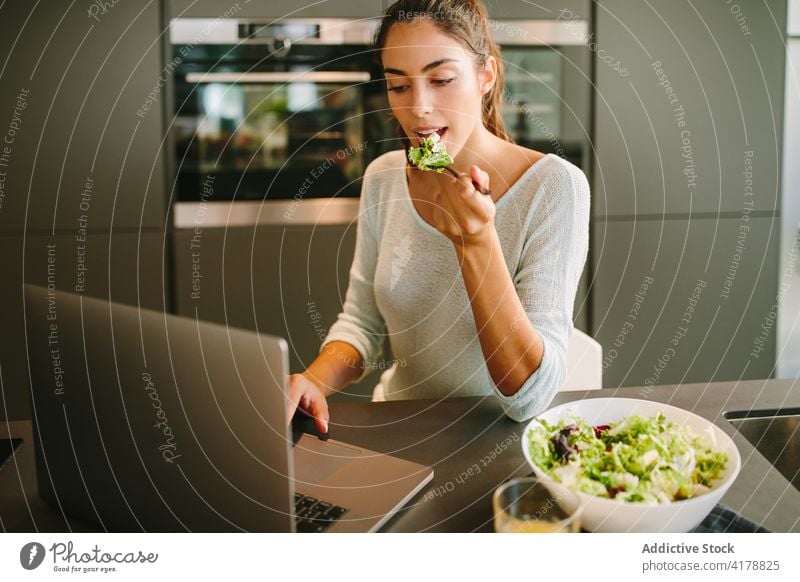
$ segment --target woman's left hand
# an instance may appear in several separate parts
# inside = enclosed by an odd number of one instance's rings
[[[484,194],[476,190],[473,180],[483,191],[489,191],[489,175],[475,164],[470,170],[470,175],[461,173],[458,179],[445,172],[437,175],[437,184],[439,188],[435,193],[433,199],[432,225],[455,244],[462,248],[476,243],[481,244],[494,228],[495,204],[490,195]]]

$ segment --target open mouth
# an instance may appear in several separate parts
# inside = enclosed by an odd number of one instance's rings
[[[418,143],[421,143],[422,139],[428,138],[435,133],[439,135],[440,139],[443,138],[447,130],[447,126],[436,129],[423,132],[414,132],[418,139]]]

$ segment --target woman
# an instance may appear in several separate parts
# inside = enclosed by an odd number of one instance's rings
[[[461,176],[416,169],[407,160],[406,149],[388,152],[369,164],[363,179],[355,254],[344,308],[308,369],[289,378],[289,418],[299,406],[315,417],[318,430],[328,432],[329,415],[325,397],[360,379],[374,369],[386,333],[397,362],[382,375],[378,390],[388,399],[480,395],[497,397],[509,417],[519,421],[538,413],[549,404],[565,377],[565,348],[572,329],[572,306],[588,248],[589,186],[580,169],[558,157],[515,145],[505,132],[500,111],[504,72],[497,47],[490,39],[486,11],[479,1],[435,0],[401,0],[388,8],[374,42],[385,74],[388,101],[405,147],[418,146],[424,136],[437,131]]]

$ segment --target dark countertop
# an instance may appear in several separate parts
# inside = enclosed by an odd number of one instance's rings
[[[530,473],[521,451],[520,436],[526,424],[507,420],[498,405],[488,398],[460,398],[441,401],[424,400],[377,403],[331,403],[331,433],[334,438],[433,466],[435,470],[434,480],[386,525],[385,532],[432,531],[463,532],[492,530],[491,495],[498,484],[510,477]],[[763,380],[641,388],[607,389],[588,392],[566,392],[558,394],[552,406],[575,399],[615,396],[656,400],[686,409],[713,421],[734,440],[742,456],[742,471],[721,502],[754,522],[776,532],[800,532],[800,492],[777,470],[722,416],[723,412],[756,409],[800,408],[800,381],[782,380]],[[0,473],[0,528],[6,532],[59,531],[99,531],[98,526],[64,516],[40,500],[36,492],[35,465],[30,421],[0,422],[0,437],[21,436],[26,442]]]

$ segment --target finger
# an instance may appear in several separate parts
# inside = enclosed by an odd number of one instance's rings
[[[474,184],[476,185],[476,189],[480,192],[485,192],[489,191],[489,183],[490,181],[488,173],[483,170],[477,165],[473,165],[470,171],[470,175]]]
[[[320,434],[328,433],[329,425],[329,412],[326,398],[320,393],[316,393],[312,396],[308,411],[314,416],[315,425]]]
[[[467,197],[475,192],[481,193],[485,192],[481,185],[474,177],[474,168],[477,166],[473,166],[469,174],[461,173],[458,179],[453,178],[455,182],[457,182],[459,186],[459,193],[463,196]]]
[[[454,179],[456,183],[460,186],[462,186],[468,190],[468,191],[472,191],[474,189],[473,182],[470,175],[464,173],[460,173],[458,179]]]

